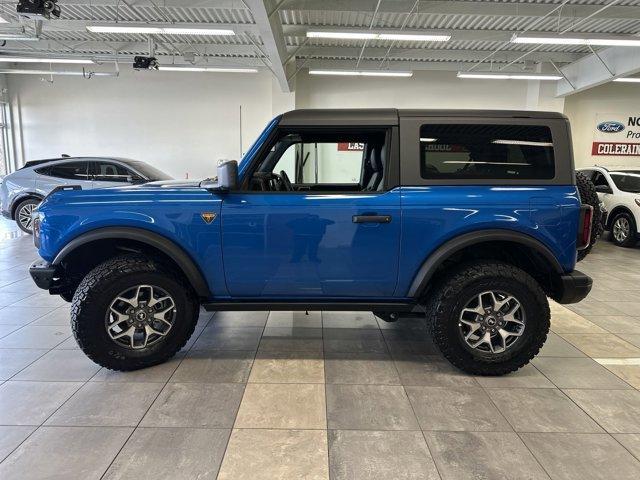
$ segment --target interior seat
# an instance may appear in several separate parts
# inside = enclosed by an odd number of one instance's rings
[[[382,180],[383,180],[384,160],[384,146],[378,145],[372,148],[366,161],[368,163],[372,173],[364,187],[364,191],[378,191],[382,189],[383,185]]]

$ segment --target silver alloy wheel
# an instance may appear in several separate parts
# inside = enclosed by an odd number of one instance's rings
[[[32,214],[34,210],[37,205],[34,203],[28,203],[22,206],[18,212],[18,221],[22,227],[26,230],[31,231],[32,229]]]
[[[613,235],[617,242],[622,243],[627,239],[630,233],[630,223],[627,218],[621,216],[616,219],[613,226]]]
[[[168,334],[172,327],[177,316],[175,301],[166,291],[156,286],[148,285],[138,285],[119,293],[111,303],[106,314],[105,325],[109,337],[119,345],[133,349],[143,349],[156,343]]]
[[[485,353],[494,354],[502,353],[513,346],[523,334],[525,327],[525,312],[520,303],[513,295],[500,291],[485,291],[471,298],[467,303],[460,314],[458,326],[463,339],[469,347]]]

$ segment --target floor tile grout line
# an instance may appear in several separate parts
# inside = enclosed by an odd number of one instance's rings
[[[332,480],[331,465],[331,449],[329,433],[329,418],[328,399],[327,388],[326,363],[326,356],[324,338],[324,312],[320,311],[322,347],[322,360],[324,381],[323,386],[325,401],[325,436],[327,449],[326,454],[327,475],[329,480]]]
[[[185,355],[181,357],[176,366],[176,368],[163,384],[156,395],[150,403],[144,413],[141,415],[139,420],[113,457],[111,461],[99,478],[102,480],[108,472],[111,467],[126,445],[137,430],[144,419],[159,397],[167,386],[171,378],[186,356],[186,351]],[[206,322],[208,323],[210,319]]]
[[[409,397],[404,384],[402,386],[403,391],[408,402],[415,419],[416,423],[420,428],[421,436],[424,442],[430,457],[435,469],[438,476],[441,480],[443,479],[442,473],[441,473],[427,440],[412,402]],[[402,382],[401,376],[395,360],[393,360],[390,349],[387,339],[383,336],[383,340],[387,348],[388,352],[390,358],[397,375],[398,375],[398,379]],[[427,322],[426,315],[424,321]]]
[[[233,422],[231,426],[224,450],[222,453],[220,463],[216,472],[215,476],[216,480],[219,477],[228,449],[232,436],[234,432],[239,412],[246,393],[248,382],[255,364],[255,362],[264,331],[266,327],[266,321],[265,323],[265,327],[262,328],[262,332],[260,338],[257,348],[255,349],[253,359],[247,377],[247,381],[244,385],[243,393],[241,398],[236,409]],[[210,322],[214,317],[217,312],[210,318]],[[267,320],[269,315],[267,312]]]

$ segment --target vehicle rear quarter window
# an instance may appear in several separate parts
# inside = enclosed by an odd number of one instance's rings
[[[420,127],[420,174],[423,179],[444,180],[492,180],[530,180],[553,179],[555,175],[555,167],[554,150],[551,131],[547,126],[502,124],[425,124]]]
[[[88,162],[68,162],[41,168],[34,170],[40,174],[65,179],[84,180],[88,180]]]

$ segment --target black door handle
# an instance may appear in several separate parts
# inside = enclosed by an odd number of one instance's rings
[[[390,223],[392,218],[390,215],[354,215],[352,218],[353,223]]]

